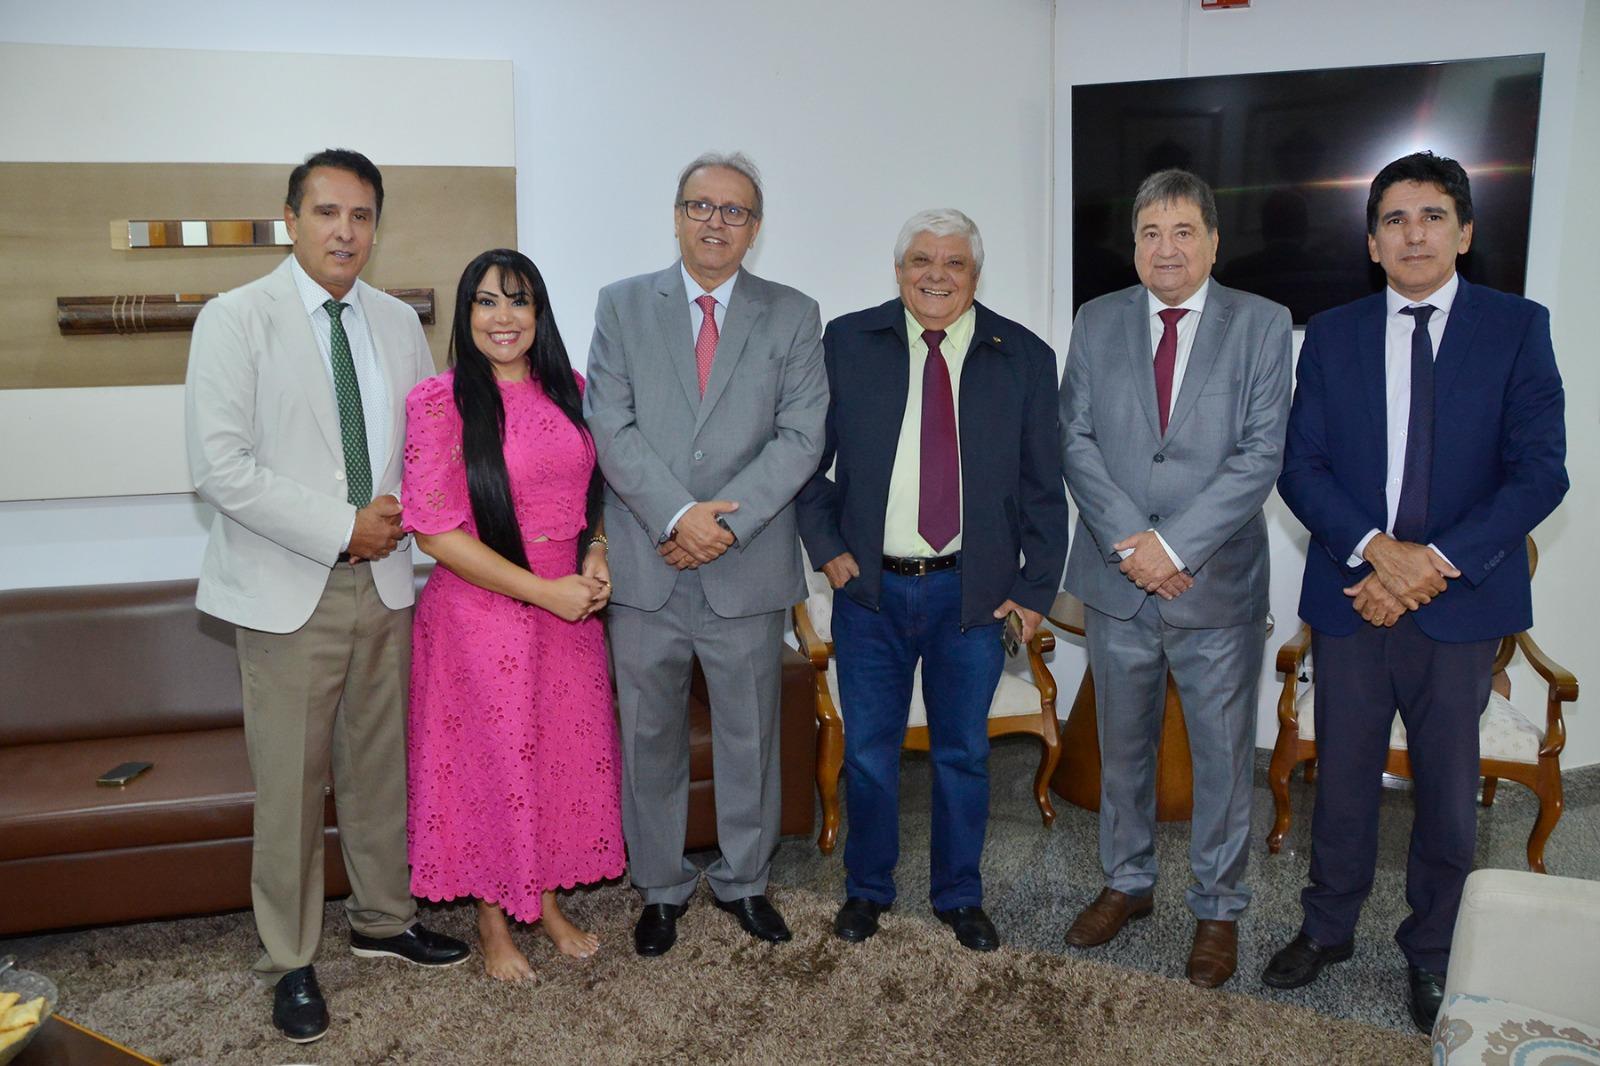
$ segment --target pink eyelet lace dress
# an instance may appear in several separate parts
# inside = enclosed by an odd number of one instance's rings
[[[408,848],[413,894],[436,901],[468,896],[499,904],[513,919],[531,923],[541,917],[541,891],[618,877],[625,864],[620,818],[620,751],[601,623],[595,616],[576,623],[469,583],[440,565],[435,567],[415,607],[410,691]],[[553,579],[577,571],[577,539],[584,526],[585,493],[593,463],[593,453],[574,425],[532,379],[500,385],[506,413],[505,454],[513,500],[532,572]],[[404,525],[415,532],[437,534],[460,528],[476,536],[462,455],[462,423],[452,393],[453,373],[447,372],[419,383],[408,396],[403,492]]]

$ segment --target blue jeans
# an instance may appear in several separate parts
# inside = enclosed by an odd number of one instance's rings
[[[982,905],[980,864],[989,805],[987,715],[1004,664],[999,622],[961,629],[959,569],[918,577],[883,574],[880,610],[874,612],[835,592],[833,626],[845,740],[844,778],[848,821],[845,846],[846,894],[887,905],[895,900],[894,870],[899,853],[898,800],[900,761],[916,665],[921,660],[931,750],[933,803],[930,847],[931,901],[936,910]]]

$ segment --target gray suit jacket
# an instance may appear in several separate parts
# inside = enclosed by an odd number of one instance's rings
[[[1116,618],[1132,618],[1148,597],[1121,573],[1113,544],[1144,529],[1156,528],[1194,576],[1194,587],[1173,601],[1156,600],[1167,623],[1184,628],[1227,627],[1263,619],[1268,611],[1269,557],[1262,506],[1281,468],[1291,390],[1291,318],[1286,308],[1256,296],[1221,286],[1213,280],[1165,436],[1159,434],[1146,289],[1138,285],[1085,303],[1075,318],[1060,396],[1062,447],[1067,486],[1080,512],[1064,581],[1067,589],[1092,608]]]
[[[724,556],[698,570],[708,605],[722,617],[740,617],[784,609],[804,596],[804,581],[792,499],[815,471],[821,454],[828,397],[817,303],[800,292],[741,271],[732,295],[704,397],[699,394],[688,302],[679,264],[662,271],[623,280],[601,289],[587,370],[586,408],[605,482],[605,514],[615,602],[644,610],[658,610],[668,599],[680,573],[663,562],[656,549],[674,515],[689,501],[734,500],[741,506],[725,519],[738,541]]]
[[[297,292],[287,259],[269,275],[217,297],[203,308],[194,328],[186,377],[186,435],[189,463],[197,494],[217,510],[198,581],[197,607],[206,613],[252,629],[282,633],[301,627],[316,607],[356,511],[347,501],[340,427],[331,379]],[[406,395],[416,383],[436,371],[417,314],[400,301],[358,280],[356,285],[388,387],[391,422],[387,467],[373,472],[373,495],[399,494]],[[412,605],[414,597],[410,551],[398,550],[369,566],[382,601],[394,610]]]

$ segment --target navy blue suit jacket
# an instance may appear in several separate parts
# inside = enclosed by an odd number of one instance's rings
[[[1060,463],[1055,358],[1052,348],[1026,328],[976,303],[975,333],[961,370],[958,422],[962,484],[962,626],[992,624],[992,612],[1007,599],[1044,614],[1057,594],[1067,548],[1069,524]],[[878,609],[881,586],[884,527],[889,485],[909,389],[909,359],[904,306],[899,299],[835,319],[825,329],[823,340],[830,394],[824,451],[818,471],[796,500],[800,533],[814,568],[847,551],[853,554],[861,573],[842,590],[865,608]]]
[[[1435,429],[1425,543],[1435,544],[1462,573],[1445,592],[1415,612],[1417,625],[1432,639],[1450,642],[1486,640],[1529,628],[1532,616],[1525,536],[1556,507],[1567,490],[1563,390],[1553,353],[1547,308],[1531,301],[1461,280],[1435,361]],[[1299,611],[1313,629],[1335,636],[1348,635],[1364,624],[1342,591],[1371,569],[1346,565],[1357,543],[1369,530],[1386,528],[1385,294],[1381,292],[1311,318],[1301,351],[1279,492],[1311,534]]]

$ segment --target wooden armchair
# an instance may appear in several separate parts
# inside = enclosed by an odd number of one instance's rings
[[[1506,778],[1522,783],[1538,796],[1539,810],[1526,847],[1529,870],[1544,874],[1544,845],[1564,809],[1559,757],[1567,740],[1561,704],[1577,700],[1579,684],[1573,674],[1549,658],[1526,631],[1503,638],[1493,663],[1493,686],[1487,707],[1480,718],[1480,770],[1483,781],[1481,804],[1491,806],[1499,779]],[[1269,852],[1278,853],[1292,819],[1288,782],[1295,767],[1305,762],[1307,782],[1314,780],[1316,750],[1313,713],[1314,663],[1307,664],[1311,633],[1303,624],[1297,634],[1279,649],[1276,665],[1285,680],[1278,704],[1279,733],[1268,771],[1277,816],[1266,840]],[[1543,728],[1511,703],[1506,667],[1518,650],[1547,685]],[[1392,729],[1385,771],[1396,776],[1411,777],[1404,726],[1397,712]],[[1531,537],[1527,538],[1530,578],[1537,565],[1537,549]]]
[[[843,762],[844,721],[840,711],[831,619],[833,591],[824,576],[807,568],[808,598],[793,607],[794,630],[802,651],[815,669],[816,711],[818,726],[816,778],[824,817],[816,846],[825,856],[835,849],[840,821],[838,782]],[[1029,643],[1026,654],[1007,659],[989,712],[988,735],[992,737],[1025,732],[1039,737],[1043,748],[1033,792],[1046,828],[1057,818],[1047,787],[1061,753],[1055,708],[1056,684],[1042,656],[1055,648],[1055,636],[1042,626]],[[930,748],[919,665],[902,749],[927,752]]]

